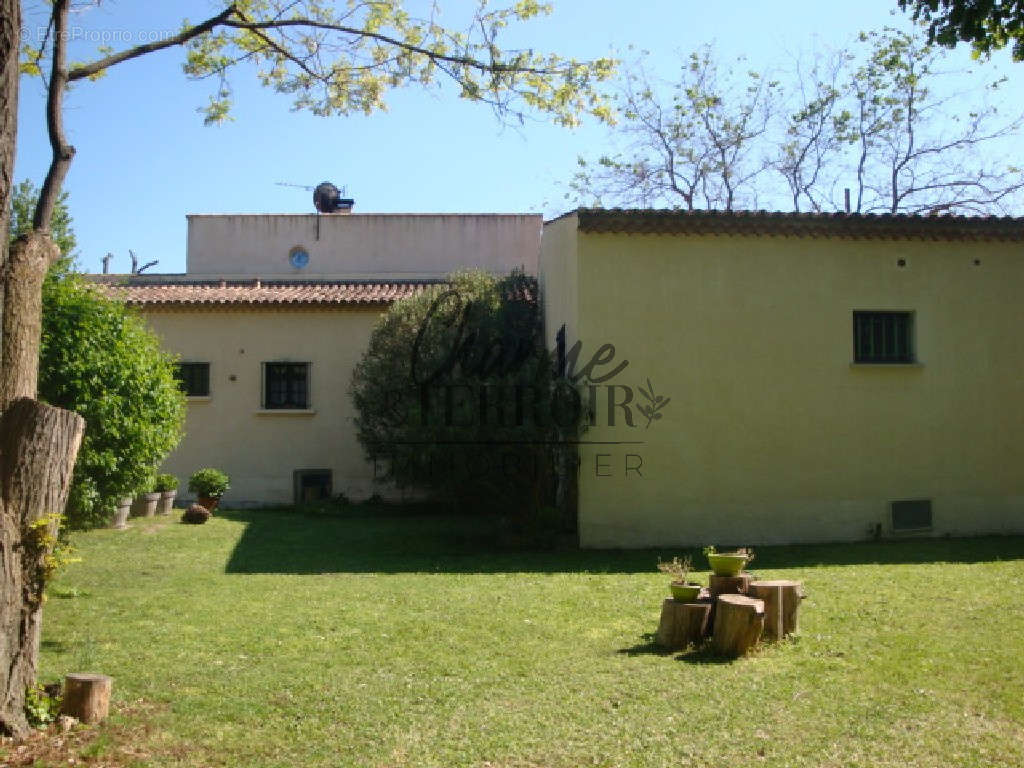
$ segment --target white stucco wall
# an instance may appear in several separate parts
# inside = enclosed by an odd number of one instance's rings
[[[429,214],[233,215],[188,215],[187,275],[212,277],[263,276],[321,279],[328,277],[389,280],[440,279],[455,269],[478,268],[504,274],[520,266],[530,274],[537,274],[542,224],[540,215],[516,214]],[[311,256],[307,267],[296,270],[289,261],[290,252],[300,246]]]

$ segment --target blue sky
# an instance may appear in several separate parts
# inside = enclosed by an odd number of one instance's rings
[[[206,128],[195,109],[206,102],[212,84],[188,82],[181,71],[182,50],[172,49],[117,66],[101,81],[77,85],[67,99],[66,126],[77,154],[66,184],[79,242],[79,263],[86,271],[99,271],[102,255],[113,251],[112,271],[128,271],[130,247],[145,261],[159,259],[158,272],[184,271],[186,213],[311,212],[311,193],[275,182],[313,185],[325,179],[346,186],[358,212],[539,212],[550,215],[572,206],[562,198],[579,154],[594,156],[609,146],[607,128],[592,123],[573,131],[539,122],[512,129],[501,126],[487,108],[453,99],[450,90],[402,90],[389,95],[389,111],[368,116],[322,118],[291,112],[288,98],[263,89],[243,70],[233,76],[235,122]],[[714,2],[686,0],[554,0],[555,12],[508,32],[506,46],[528,46],[579,58],[629,54],[628,46],[648,51],[656,73],[670,79],[682,56],[705,43],[714,43],[723,63],[745,56],[755,68],[781,67],[788,56],[813,47],[841,47],[862,30],[910,26],[892,0],[861,0],[857,3],[802,0]],[[85,38],[111,31],[135,41],[155,32],[178,29],[183,18],[198,20],[209,15],[211,4],[203,0],[173,2],[110,1],[75,17],[71,25]],[[49,160],[42,88],[38,80],[22,79],[16,178],[41,182]],[[1024,64],[1011,65],[1005,52],[984,68],[985,82],[1001,70],[1012,78],[1004,97],[1019,108],[1024,102]],[[34,36],[41,18],[27,2],[27,36]],[[79,40],[72,51],[72,59],[91,59],[89,47]],[[956,64],[969,64],[968,52],[961,47],[952,58]],[[453,10],[466,4],[448,0],[442,5]]]

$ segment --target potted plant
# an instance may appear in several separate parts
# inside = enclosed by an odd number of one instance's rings
[[[161,494],[158,492],[150,490],[136,495],[131,508],[131,515],[137,517],[151,517],[155,515],[157,506],[159,502]],[[155,481],[151,479],[142,487],[152,489]]]
[[[155,492],[159,492],[161,494],[157,509],[157,514],[169,514],[172,510],[174,501],[176,497],[178,485],[178,480],[173,474],[158,474],[153,487]]]
[[[703,551],[714,574],[720,576],[737,576],[754,558],[754,552],[752,548],[741,548],[726,552],[718,552],[714,546],[707,546]]]
[[[116,529],[123,529],[127,528],[127,521],[131,510],[132,500],[132,496],[127,496],[120,499],[117,504],[110,527]]]
[[[197,495],[199,505],[212,512],[216,509],[223,494],[230,488],[228,475],[221,471],[213,468],[205,468],[197,471],[190,478],[188,487],[189,491]]]
[[[692,566],[690,556],[682,560],[675,556],[671,562],[663,562],[659,560],[658,565],[659,571],[671,575],[670,591],[675,600],[683,602],[693,602],[699,595],[702,585],[688,580],[688,575]]]

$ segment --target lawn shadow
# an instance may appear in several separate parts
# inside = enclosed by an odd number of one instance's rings
[[[65,653],[69,651],[69,646],[64,641],[51,639],[43,639],[40,643],[40,649],[55,653]]]
[[[724,657],[714,653],[709,642],[696,647],[692,647],[685,652],[676,657],[676,661],[697,665],[722,665],[734,663],[738,659],[730,657]]]
[[[732,663],[736,659],[714,655],[709,642],[705,642],[698,646],[691,646],[683,650],[677,649],[669,650],[657,644],[654,633],[645,633],[640,636],[641,642],[629,647],[619,649],[616,653],[632,657],[646,655],[654,655],[667,657],[672,656],[678,661],[693,664],[706,664],[715,665]]]
[[[621,574],[654,572],[657,560],[690,554],[695,564],[705,562],[698,549],[682,547],[636,550],[588,550],[572,549],[519,551],[497,547],[493,519],[482,516],[375,514],[364,510],[358,515],[311,513],[298,510],[225,510],[217,515],[246,525],[224,569],[228,573],[279,573],[302,574],[345,573],[492,573],[515,572],[560,573],[580,572]],[[755,570],[772,570],[835,565],[947,563],[965,563],[1024,559],[1024,536],[960,539],[924,539],[836,544],[757,547]]]
[[[656,633],[645,633],[639,637],[643,642],[638,643],[630,647],[618,649],[616,653],[632,657],[636,656],[647,655],[669,656],[674,655],[677,651],[667,649],[660,645],[655,641]]]

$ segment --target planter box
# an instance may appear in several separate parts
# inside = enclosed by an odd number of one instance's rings
[[[135,517],[150,517],[155,516],[157,507],[161,497],[161,493],[147,493],[136,496],[131,508],[131,514]]]
[[[175,490],[160,493],[160,498],[157,507],[157,514],[164,515],[170,514],[173,508],[173,504],[176,497],[177,491]]]
[[[127,528],[127,522],[132,505],[132,501],[131,497],[125,497],[119,501],[112,518],[110,527],[114,529],[123,529]]]

